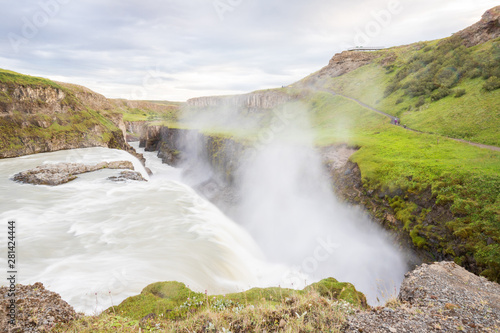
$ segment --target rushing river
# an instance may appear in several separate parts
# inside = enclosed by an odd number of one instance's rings
[[[32,155],[18,158],[0,160],[0,221],[5,230],[0,243],[1,249],[6,249],[8,220],[17,221],[18,283],[29,284],[40,281],[50,290],[57,292],[78,311],[93,313],[119,303],[128,296],[136,295],[148,284],[160,281],[182,281],[195,290],[219,293],[244,290],[250,287],[274,282],[273,276],[282,276],[283,267],[265,264],[257,246],[247,232],[226,217],[214,206],[200,197],[190,188],[180,182],[180,171],[162,164],[159,159],[149,159],[148,164],[155,176],[149,178],[139,161],[124,151],[99,148],[91,148]],[[120,170],[105,170],[79,175],[77,180],[56,187],[20,184],[10,180],[15,173],[47,163],[68,162],[82,162],[88,164],[116,160],[130,160],[150,182],[112,182],[106,178],[118,174]],[[0,267],[6,267],[6,250],[0,260]]]
[[[242,291],[255,286],[281,286],[298,288],[329,276],[354,283],[358,289],[366,293],[372,304],[385,292],[389,297],[400,283],[405,268],[402,258],[372,224],[338,204],[331,206],[303,189],[303,198],[297,201],[281,171],[282,183],[258,175],[263,188],[269,188],[270,182],[275,182],[282,202],[259,190],[243,202],[243,217],[240,222],[246,229],[231,220],[182,181],[181,170],[164,165],[153,153],[144,153],[153,176],[149,177],[138,159],[123,151],[101,148],[90,148],[40,154],[0,160],[0,225],[4,226],[4,236],[0,236],[0,248],[7,249],[7,221],[17,221],[18,283],[26,284],[41,282],[50,290],[57,292],[79,312],[96,313],[119,303],[127,297],[139,294],[146,285],[160,281],[182,281],[195,291],[207,291],[212,294]],[[11,178],[17,173],[46,163],[75,162],[90,164],[129,159],[149,182],[113,182],[106,178],[118,174],[121,170],[102,170],[78,176],[76,180],[60,186],[38,186],[16,183]],[[0,267],[6,267],[6,249],[0,259]],[[289,163],[279,170],[292,170]],[[328,216],[337,216],[334,224]],[[381,279],[383,290],[377,290]],[[328,201],[335,200],[327,194]],[[301,211],[311,212],[305,216]]]

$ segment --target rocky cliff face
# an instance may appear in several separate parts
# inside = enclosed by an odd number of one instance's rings
[[[270,91],[255,92],[242,95],[204,97],[194,98],[187,101],[187,106],[195,109],[212,108],[218,107],[219,108],[237,108],[242,110],[246,110],[250,112],[258,112],[272,109],[291,100],[291,96],[284,91],[278,90],[268,90]]]
[[[305,89],[311,86],[319,86],[323,85],[325,80],[331,78],[340,76],[355,70],[372,62],[381,56],[381,54],[374,52],[352,51],[344,51],[333,56],[329,62],[329,64],[317,72],[292,85],[294,87]]]
[[[318,76],[320,79],[324,76],[331,77],[336,77],[345,74],[370,63],[371,61],[379,56],[377,53],[371,52],[349,51],[345,51],[335,55],[329,62],[329,64],[319,71]]]
[[[210,191],[215,195],[213,187],[217,187],[220,191],[224,191],[226,187],[231,187],[234,183],[234,175],[240,166],[241,161],[241,157],[246,149],[245,145],[228,138],[203,134],[196,130],[172,128],[156,126],[148,126],[142,130],[142,135],[140,141],[140,146],[145,148],[146,151],[158,151],[158,156],[165,163],[174,166],[182,166],[192,176],[192,180],[191,184],[202,192],[205,185],[209,183],[212,188]]]
[[[134,150],[126,143],[125,138],[126,129],[121,114],[109,112],[113,109],[114,104],[101,95],[83,87],[63,83],[39,84],[17,84],[10,82],[4,83],[0,82],[0,158],[16,157],[30,154],[76,148],[99,147],[105,147],[123,149],[135,155],[143,161],[142,156],[136,155]]]
[[[482,17],[480,21],[473,25],[455,34],[457,36],[461,37],[464,41],[464,46],[471,47],[483,43],[496,38],[500,36],[500,5],[485,12]]]
[[[0,116],[4,117],[16,111],[27,114],[34,114],[40,112],[47,114],[53,114],[63,112],[67,112],[71,106],[69,100],[66,100],[67,94],[61,89],[50,87],[37,86],[33,87],[29,86],[14,86],[0,83]]]

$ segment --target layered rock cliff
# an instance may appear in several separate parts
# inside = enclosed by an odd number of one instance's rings
[[[266,91],[258,91],[243,95],[223,96],[200,97],[191,99],[187,101],[187,107],[198,109],[211,108],[235,108],[248,111],[249,112],[258,112],[272,109],[292,99],[292,97],[283,90],[268,90]]]
[[[499,37],[500,35],[500,6],[497,6],[489,10],[484,13],[480,21],[473,25],[465,29],[458,32],[453,36],[458,36],[463,39],[463,44],[468,47],[471,47]]]
[[[158,151],[158,156],[164,163],[174,166],[181,166],[184,170],[186,181],[203,195],[221,207],[227,207],[236,200],[236,185],[234,181],[243,160],[243,156],[247,148],[245,144],[223,136],[203,134],[197,130],[172,128],[157,126],[144,126],[139,144],[147,151]]]
[[[2,100],[0,104],[0,158],[13,157],[36,153],[66,149],[98,146],[116,148],[126,148],[121,130],[96,111],[86,110],[80,100],[68,90],[60,86],[29,86],[0,83],[0,90],[2,94]]]
[[[123,149],[135,155],[135,151],[125,141],[126,128],[120,113],[114,111],[118,106],[118,101],[110,100],[84,87],[27,76],[12,72],[2,70],[0,81],[0,158],[15,157],[30,154],[77,148],[96,147],[105,147]],[[142,160],[142,156],[136,155]]]
[[[321,79],[323,76],[330,77],[335,77],[343,75],[365,65],[370,63],[371,61],[379,56],[377,53],[373,52],[346,51],[336,54],[329,62],[329,64],[320,70],[317,76]]]

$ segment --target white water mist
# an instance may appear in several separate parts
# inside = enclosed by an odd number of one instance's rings
[[[282,283],[289,286],[302,287],[323,278],[333,277],[339,280],[353,283],[358,289],[366,294],[370,303],[374,304],[396,294],[407,268],[402,254],[393,244],[386,233],[359,209],[340,203],[334,195],[331,183],[322,165],[322,158],[314,146],[314,135],[309,123],[307,107],[299,103],[292,103],[280,110],[273,111],[275,116],[270,122],[271,126],[261,130],[254,146],[237,174],[241,200],[232,217],[250,232],[269,260],[287,265],[292,268]]]

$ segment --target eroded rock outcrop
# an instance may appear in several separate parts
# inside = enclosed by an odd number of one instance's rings
[[[127,121],[129,122],[125,122],[126,134],[126,138],[127,142],[141,141],[140,140],[143,136],[144,138],[144,132],[146,129],[148,125],[148,123],[144,121]]]
[[[464,46],[471,47],[483,43],[496,38],[500,36],[500,6],[497,6],[489,10],[484,13],[480,21],[469,27],[465,29],[460,31],[454,35],[461,37],[464,41]]]
[[[318,76],[320,79],[324,76],[329,77],[335,77],[343,75],[354,70],[370,63],[374,59],[380,56],[380,55],[374,52],[345,51],[335,55],[329,62],[329,64],[319,71]]]
[[[224,96],[217,96],[193,98],[187,101],[187,106],[193,108],[235,108],[250,112],[257,112],[265,110],[269,110],[274,108],[291,100],[293,98],[284,91],[278,90],[269,90],[267,91],[260,91],[242,95]]]
[[[384,307],[377,307],[369,311],[359,311],[351,316],[344,328],[343,332],[410,332],[414,333],[439,332],[497,332],[500,325],[500,285],[473,274],[452,262],[442,262],[429,265],[425,264],[406,274],[397,299],[390,302]]]
[[[77,178],[76,175],[95,171],[103,169],[126,169],[135,170],[131,161],[115,161],[113,162],[104,162],[93,165],[87,165],[79,163],[62,163],[42,165],[32,169],[18,173],[13,178],[13,180],[18,182],[36,185],[46,185],[55,186],[67,183]],[[125,180],[125,178],[144,181],[144,178],[139,174],[135,172],[133,177],[131,174],[123,174],[120,180]]]
[[[0,332],[49,332],[59,323],[67,323],[77,318],[75,310],[56,293],[46,290],[42,283],[37,282],[33,285],[16,285],[15,290],[15,298],[9,297],[10,287],[0,287]],[[10,317],[11,300],[14,300],[15,307],[13,311],[14,315]],[[9,321],[14,318],[13,324]]]
[[[39,112],[43,112],[47,114],[53,114],[66,111],[70,109],[69,101],[66,100],[67,94],[61,89],[49,86],[33,86],[11,85],[0,83],[0,115],[5,116],[11,114],[15,111],[28,114],[34,114]],[[68,103],[64,103],[65,99]]]
[[[157,150],[160,139],[160,131],[162,127],[163,126],[152,125],[148,125],[142,129],[142,133],[141,134],[139,147],[143,148],[147,151],[155,151]]]

